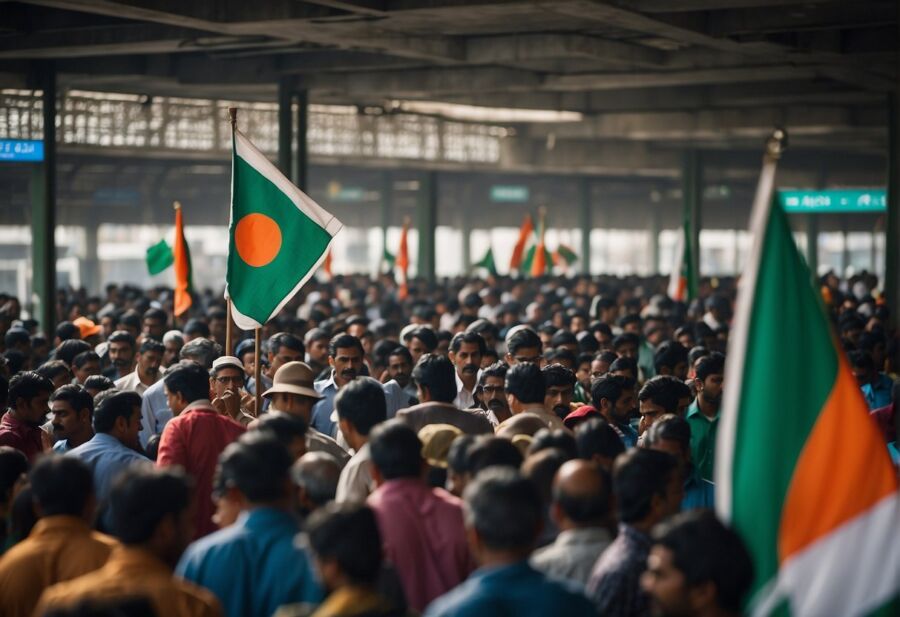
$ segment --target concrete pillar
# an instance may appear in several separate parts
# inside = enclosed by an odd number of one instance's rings
[[[292,81],[287,78],[280,78],[278,85],[278,168],[290,179],[292,175],[292,111]]]
[[[685,220],[690,227],[689,247],[691,259],[690,263],[691,269],[688,279],[695,288],[688,291],[688,298],[696,297],[696,288],[699,284],[700,268],[700,233],[702,226],[702,203],[703,195],[702,162],[700,152],[694,149],[685,151],[682,176],[682,189],[684,206]]]
[[[387,235],[391,220],[392,207],[393,185],[393,178],[390,171],[383,171],[381,175],[380,207],[381,213],[382,247],[382,255],[389,251],[387,240]]]
[[[900,194],[900,96],[896,92],[889,95],[888,100],[889,134],[888,141],[887,210],[885,222],[885,267],[884,292],[887,303],[891,309],[895,326],[899,323],[897,312],[900,307],[900,243]]]
[[[99,221],[93,221],[84,226],[85,240],[85,253],[81,269],[82,284],[88,292],[90,294],[102,293],[100,273],[100,265],[98,257],[98,237]]]
[[[35,165],[32,170],[31,187],[32,214],[31,221],[32,243],[32,270],[33,292],[38,302],[38,308],[33,312],[48,340],[52,340],[55,332],[56,310],[56,252],[55,248],[56,200],[56,70],[51,61],[38,66],[37,81],[42,90],[43,136],[44,160],[43,165]]]
[[[591,251],[590,236],[592,224],[591,199],[591,183],[589,178],[583,176],[579,183],[579,204],[578,217],[579,227],[581,231],[581,246],[579,268],[581,273],[589,275],[591,272]]]
[[[295,185],[305,192],[309,192],[308,168],[309,164],[307,132],[308,126],[308,90],[301,90],[296,93],[297,106],[296,121],[297,128],[296,149],[296,163],[293,178]]]
[[[819,222],[817,214],[806,214],[806,252],[807,264],[814,278],[818,278],[818,246]]]
[[[659,239],[661,223],[659,212],[655,204],[651,204],[652,211],[650,212],[647,231],[648,235],[649,248],[650,268],[649,272],[650,276],[659,274]]]
[[[429,171],[421,175],[416,210],[416,224],[418,232],[418,276],[430,282],[435,281],[435,240],[438,194],[438,181],[437,172]]]

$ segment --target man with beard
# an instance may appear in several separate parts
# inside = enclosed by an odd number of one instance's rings
[[[95,435],[92,428],[93,400],[84,388],[78,385],[69,384],[58,389],[50,396],[50,407],[52,418],[53,434],[57,441],[52,448],[54,452],[64,453],[89,441]]]
[[[632,448],[636,446],[638,438],[637,432],[629,423],[629,418],[635,407],[635,381],[628,377],[610,374],[597,379],[592,384],[591,392],[592,398],[592,405],[599,411],[601,415],[618,434],[627,448]]]
[[[451,341],[449,351],[449,360],[454,364],[457,394],[452,403],[461,409],[467,409],[475,406],[474,392],[478,379],[482,355],[487,347],[484,340],[478,333],[471,332],[456,334]]]
[[[126,330],[117,330],[108,338],[108,354],[112,366],[102,373],[114,381],[120,379],[129,375],[134,368],[135,342],[134,336]]]
[[[398,344],[395,349],[390,352],[387,357],[387,370],[388,378],[396,381],[410,400],[410,404],[418,404],[416,388],[411,379],[412,367],[412,357],[408,349]]]
[[[545,389],[544,408],[563,419],[572,411],[571,405],[574,393],[576,379],[574,373],[560,364],[552,364],[543,368],[541,372],[545,383]]]
[[[133,372],[119,379],[114,382],[117,389],[125,391],[134,391],[142,395],[148,388],[159,380],[160,376],[159,371],[165,351],[164,345],[156,340],[147,337],[141,344],[138,355],[136,368]]]
[[[714,352],[698,361],[694,383],[698,396],[688,409],[686,418],[691,428],[691,457],[704,480],[714,481],[715,448],[720,408],[722,399],[725,356],[718,352]]]
[[[492,425],[496,426],[508,419],[511,415],[506,398],[505,383],[505,377],[508,367],[504,362],[497,362],[482,370],[475,393],[481,409],[485,410],[487,416]]]

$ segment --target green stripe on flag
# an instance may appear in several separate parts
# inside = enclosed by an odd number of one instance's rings
[[[171,248],[163,238],[156,244],[149,247],[146,252],[146,262],[149,274],[154,275],[161,273],[174,263],[174,256]]]

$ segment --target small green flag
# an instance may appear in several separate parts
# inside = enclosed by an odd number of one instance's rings
[[[394,255],[389,252],[386,247],[383,250],[383,254],[382,259],[387,264],[389,268],[393,268],[396,259]]]
[[[486,269],[492,275],[496,275],[497,273],[496,267],[493,254],[492,247],[489,247],[486,253],[482,259],[473,265],[474,267],[478,267]]]
[[[554,265],[562,265],[562,261],[567,265],[573,264],[577,259],[577,255],[571,248],[564,244],[560,244],[558,247],[554,256]]]
[[[171,248],[163,238],[156,244],[148,248],[146,252],[146,262],[148,271],[150,275],[155,275],[161,273],[174,263],[174,256]]]
[[[538,245],[532,245],[527,252],[519,269],[522,274],[527,275],[531,275],[532,266],[537,246]],[[544,248],[545,260],[545,264],[552,264],[552,256],[550,252]]]

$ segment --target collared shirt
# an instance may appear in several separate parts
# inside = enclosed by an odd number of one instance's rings
[[[596,617],[596,612],[589,601],[578,589],[576,585],[551,579],[530,566],[526,560],[509,565],[478,569],[462,584],[431,604],[425,613],[425,617],[475,617],[484,615],[538,617],[549,615],[564,615],[568,617]]]
[[[640,587],[640,578],[645,569],[651,545],[651,538],[628,524],[620,524],[618,536],[602,554],[595,565],[587,586],[587,592],[601,615],[613,617],[642,617],[648,613],[648,602],[647,597]]]
[[[116,388],[125,391],[134,391],[139,394],[143,395],[150,386],[143,383],[140,379],[137,367],[133,372],[119,379],[114,382]],[[159,378],[153,384],[149,384],[154,385]]]
[[[433,600],[462,582],[473,569],[474,562],[469,552],[464,529],[461,501],[442,489],[432,489],[417,477],[386,481],[370,495],[367,502],[375,513],[382,539],[385,558],[395,566],[411,608],[421,611]]]
[[[362,503],[375,488],[371,473],[370,463],[371,459],[368,441],[352,456],[341,472],[337,488],[335,500],[340,503],[348,501]]]
[[[686,417],[691,429],[691,459],[699,472],[701,478],[714,481],[713,471],[715,459],[715,446],[720,414],[718,412],[714,418],[709,418],[701,412],[696,399],[688,408]]]
[[[43,437],[41,428],[27,423],[14,416],[11,412],[6,412],[0,421],[0,446],[10,446],[24,453],[31,464],[44,450]]]
[[[143,455],[129,448],[112,435],[104,433],[97,433],[87,442],[67,452],[66,456],[77,457],[89,465],[93,471],[94,487],[98,501],[105,501],[109,495],[113,481],[117,475],[127,468],[133,465],[152,465],[151,461]]]
[[[0,561],[0,603],[4,617],[30,617],[43,591],[51,585],[78,577],[101,567],[107,560],[111,551],[116,544],[114,539],[91,530],[85,521],[75,516],[58,515],[46,517],[38,520],[28,537],[11,548]]]
[[[311,561],[305,549],[294,542],[300,529],[296,519],[288,512],[279,509],[262,507],[243,512],[235,523],[190,545],[182,557],[176,569],[177,574],[212,591],[222,603],[228,617],[271,616],[281,605],[302,602],[318,603],[324,595],[315,576]]]
[[[216,527],[212,520],[215,509],[212,498],[213,479],[219,456],[226,447],[247,430],[229,417],[221,414],[211,406],[209,400],[196,400],[186,407],[178,417],[172,419],[165,427],[159,445],[157,465],[161,467],[180,465],[194,478],[197,499],[195,537],[199,538],[214,531]]]
[[[331,415],[334,410],[334,399],[338,391],[338,387],[334,380],[334,370],[327,379],[314,382],[314,389],[324,397],[313,406],[310,425],[320,432],[333,438],[337,437],[337,423],[331,420]],[[391,380],[381,385],[385,395],[387,418],[393,418],[398,410],[407,406],[409,399],[396,380]]]
[[[141,423],[142,427],[139,436],[142,446],[146,447],[149,438],[155,434],[161,434],[166,424],[172,419],[173,415],[166,398],[164,388],[164,381],[161,379],[147,388],[143,394],[141,409]]]
[[[153,554],[135,547],[124,546],[115,549],[103,567],[82,577],[49,588],[42,596],[35,614],[42,615],[52,609],[70,608],[85,601],[111,601],[136,598],[145,598],[151,603],[157,615],[179,617],[220,617],[222,613],[221,606],[212,593],[189,582],[174,577],[169,567]]]
[[[888,376],[883,373],[878,373],[875,382],[864,384],[861,389],[871,411],[891,404],[891,394],[893,386],[893,382]]]
[[[454,371],[456,381],[457,395],[452,403],[460,409],[468,409],[476,406],[476,402],[474,396],[473,391],[466,390],[462,380],[457,372]],[[481,373],[481,370],[479,370],[476,375],[475,381],[476,385]]]
[[[686,478],[684,482],[684,496],[681,505],[681,510],[700,509],[707,508],[711,509],[715,507],[715,486],[713,482],[705,479],[700,476],[696,468],[691,464],[686,474]]]
[[[531,565],[536,569],[553,578],[576,582],[583,587],[587,584],[593,567],[602,552],[611,544],[613,537],[609,530],[601,527],[584,527],[586,528],[571,529],[560,532],[553,543],[536,551],[530,559]]]

